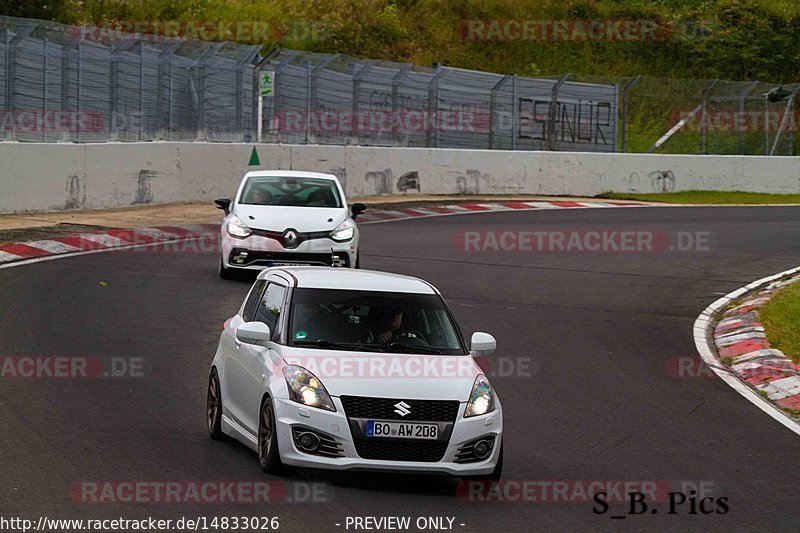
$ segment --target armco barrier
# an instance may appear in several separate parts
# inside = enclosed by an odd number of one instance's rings
[[[778,193],[800,193],[800,157],[716,156],[539,152],[303,145],[256,145],[260,166],[250,166],[253,144],[148,142],[140,143],[66,144],[0,143],[0,212],[118,207],[138,204],[212,200],[217,197],[233,195],[244,172],[256,169],[287,169],[332,172],[339,176],[349,196],[388,194],[531,194],[592,196],[606,191],[627,192],[656,192],[700,189]]]

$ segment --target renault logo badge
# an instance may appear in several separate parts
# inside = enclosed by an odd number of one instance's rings
[[[284,233],[284,242],[286,248],[295,248],[298,244],[299,239],[297,233],[293,230],[289,230]]]

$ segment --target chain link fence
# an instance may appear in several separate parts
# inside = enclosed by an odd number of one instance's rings
[[[617,85],[620,89],[620,151],[643,153],[706,154],[727,155],[800,155],[797,143],[797,112],[796,97],[800,89],[800,84],[780,85],[756,81],[678,79],[636,76],[631,78],[601,77],[581,77],[582,81]]]
[[[797,155],[795,98],[800,85],[779,86],[767,83],[641,77],[625,78],[570,76],[532,78],[488,73],[433,65],[429,67],[383,61],[359,60],[342,55],[276,50],[263,54],[260,46],[164,38],[137,34],[85,32],[86,27],[67,26],[49,22],[0,16],[0,140],[49,142],[170,141],[269,142],[513,150]]]
[[[261,104],[256,122],[258,140],[275,142],[486,149],[535,150],[551,149],[614,152],[617,147],[617,87],[612,84],[577,83],[566,80],[534,79],[437,66],[429,68],[383,61],[361,61],[341,55],[281,51],[259,66]]]

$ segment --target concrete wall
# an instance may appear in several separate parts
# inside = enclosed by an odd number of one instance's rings
[[[0,143],[0,212],[78,208],[99,208],[182,201],[205,201],[233,195],[244,172],[254,169],[290,169],[337,173],[349,196],[397,193],[452,194],[528,194],[592,196],[606,191],[627,192],[652,192],[703,189],[782,193],[800,193],[800,157],[708,156],[535,152],[288,145],[257,145],[261,166],[248,166],[253,145],[213,143],[149,143],[64,144]]]

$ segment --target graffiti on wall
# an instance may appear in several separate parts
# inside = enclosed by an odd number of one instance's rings
[[[146,169],[143,169],[139,171],[137,178],[137,188],[133,205],[140,204],[150,204],[153,200],[153,195],[150,181],[156,177],[158,173],[154,171]]]
[[[77,175],[72,175],[67,178],[66,185],[66,200],[64,209],[78,209],[84,207],[86,203],[86,190],[85,186]]]

